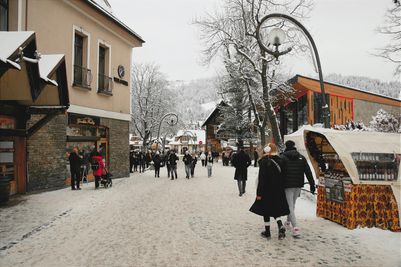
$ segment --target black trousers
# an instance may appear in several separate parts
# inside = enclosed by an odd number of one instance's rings
[[[192,165],[191,168],[191,177],[194,177],[194,172],[196,165]]]
[[[160,165],[159,167],[155,166],[155,177],[161,177],[159,176],[160,174]]]
[[[81,172],[80,170],[71,170],[71,187],[72,189],[79,188],[80,188]]]
[[[101,176],[95,176],[95,188],[98,188],[99,187],[100,179],[101,181]]]
[[[241,194],[245,193],[246,184],[246,180],[237,180],[237,182],[240,195]]]
[[[206,166],[205,161],[206,160],[201,160],[202,164],[202,166]]]

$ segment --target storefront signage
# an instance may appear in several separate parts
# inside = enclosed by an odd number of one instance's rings
[[[76,114],[69,114],[68,117],[68,124],[71,125],[85,125],[98,126],[100,123],[100,118],[92,116],[88,116]]]
[[[344,202],[344,189],[343,182],[340,180],[328,178],[325,178],[325,182],[326,198],[328,200],[338,202]]]
[[[16,127],[16,122],[15,118],[8,116],[0,116],[0,129],[15,129]]]

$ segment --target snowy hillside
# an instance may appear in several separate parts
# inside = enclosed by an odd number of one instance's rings
[[[175,102],[174,104],[180,118],[186,125],[194,124],[194,123],[199,121],[203,121],[210,112],[211,109],[215,107],[215,104],[218,98],[217,94],[217,90],[215,87],[215,78],[210,78],[206,79],[202,79],[190,81],[169,81],[169,89],[174,96]]]
[[[400,99],[401,95],[401,82],[384,82],[379,80],[366,77],[358,76],[345,76],[338,74],[330,74],[324,77],[325,81],[336,83],[346,86],[352,87],[371,92],[391,97]]]

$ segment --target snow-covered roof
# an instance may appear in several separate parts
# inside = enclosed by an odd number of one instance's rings
[[[202,125],[202,127],[205,126],[205,125],[211,118],[215,113],[216,112],[219,110],[220,106],[224,106],[227,105],[222,99],[209,114],[206,118]]]
[[[39,70],[41,78],[46,82],[51,84],[55,86],[58,86],[57,82],[49,78],[51,77],[48,76],[51,76],[53,72],[59,65],[64,59],[64,55],[62,54],[54,54],[52,55],[42,55],[39,61]]]
[[[379,94],[374,92],[368,91],[358,88],[350,86],[332,82],[324,81],[325,84],[333,85],[336,86],[351,90],[357,91],[368,94],[373,95],[380,97],[387,98],[393,100],[395,100],[401,102],[401,100],[399,99],[384,95]],[[296,76],[291,79],[290,78],[290,82],[296,81],[297,78],[300,77],[318,82],[320,81],[317,79],[301,75],[297,74]]]
[[[129,33],[137,38],[143,43],[145,42],[143,38],[133,30],[125,24],[115,16],[113,14],[111,6],[108,2],[107,0],[86,0],[87,4],[88,3],[97,10],[101,12],[104,15],[108,17],[114,22]]]
[[[7,63],[18,69],[22,69],[21,68],[18,63],[15,62],[9,59],[20,47],[24,47],[26,43],[30,41],[34,37],[35,33],[32,31],[24,31],[14,32],[4,31],[0,31],[0,38],[1,42],[0,51],[0,61]]]

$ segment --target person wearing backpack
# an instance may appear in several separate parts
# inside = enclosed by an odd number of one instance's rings
[[[99,183],[101,179],[101,176],[104,175],[105,171],[105,167],[103,161],[103,159],[100,153],[100,152],[96,151],[92,157],[92,166],[93,174],[95,178],[95,189],[98,189],[99,187]]]
[[[313,195],[315,191],[315,184],[311,170],[307,161],[297,150],[293,141],[289,140],[290,141],[285,142],[286,149],[281,155],[284,161],[286,166],[285,170],[284,183],[285,192],[287,200],[289,206],[290,214],[287,216],[287,220],[285,224],[286,228],[291,229],[292,225],[292,232],[293,236],[297,238],[301,236],[300,230],[297,224],[295,213],[295,204],[297,199],[300,195],[301,189],[304,185],[304,175],[306,176],[310,186],[310,191]]]
[[[250,211],[263,217],[265,225],[265,230],[260,234],[269,240],[271,236],[270,229],[270,217],[273,217],[277,223],[279,232],[278,235],[278,239],[280,240],[285,238],[286,229],[279,217],[287,215],[290,213],[284,189],[284,176],[283,171],[285,168],[285,164],[283,159],[277,155],[277,149],[276,145],[269,143],[263,150],[264,154],[259,161],[259,170],[256,197],[255,203],[251,206]]]

